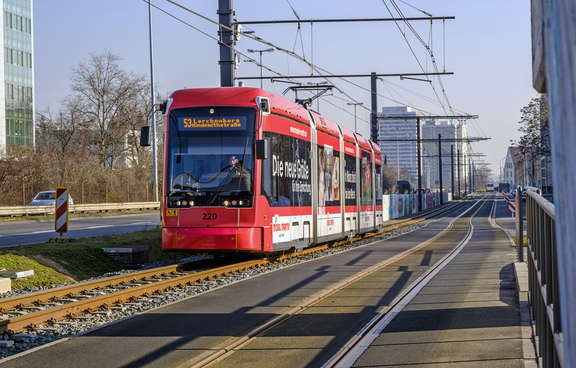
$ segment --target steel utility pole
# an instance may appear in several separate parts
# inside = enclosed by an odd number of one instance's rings
[[[219,63],[220,67],[220,82],[221,87],[233,87],[235,80],[235,70],[234,63],[235,55],[233,47],[234,42],[232,29],[233,21],[233,0],[218,0],[218,8],[219,22],[222,26],[219,27],[220,47],[220,59]]]
[[[440,201],[440,205],[444,204],[443,203],[443,180],[442,153],[442,149],[441,142],[442,144],[441,134],[438,134],[438,147],[439,153],[438,151],[439,167],[439,183]]]
[[[157,149],[155,109],[154,77],[153,70],[153,54],[152,31],[151,6],[151,2],[148,2],[148,10],[149,32],[149,49],[150,71],[150,78],[151,100],[151,113],[152,143],[153,167],[153,179],[154,201],[157,202],[159,201],[159,196],[157,160]]]
[[[452,143],[451,148],[451,189],[452,199],[454,199],[455,190],[454,181],[454,146]]]
[[[422,167],[421,169],[422,164],[421,159],[422,161],[421,148],[421,121],[419,115],[416,120],[417,126],[417,177],[418,191],[417,195],[418,201],[418,212],[422,212],[422,185],[421,181],[422,173]]]
[[[468,165],[469,181],[469,192],[472,193],[472,163],[470,158],[467,160],[469,161]]]
[[[463,184],[464,190],[464,194],[466,194],[468,193],[468,189],[467,178],[468,176],[466,168],[467,166],[467,160],[464,154],[463,156],[463,179],[464,183]]]
[[[461,195],[461,179],[460,160],[460,150],[458,147],[457,152],[457,178],[458,188],[458,192],[459,198]]]
[[[370,135],[373,142],[377,142],[378,138],[378,125],[377,114],[378,110],[377,103],[377,76],[375,72],[372,72],[371,75],[371,135]]]

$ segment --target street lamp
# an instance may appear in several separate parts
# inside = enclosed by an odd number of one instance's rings
[[[270,48],[266,49],[247,49],[248,52],[253,53],[259,53],[260,74],[261,80],[260,78],[261,85],[261,89],[263,86],[263,80],[262,78],[263,74],[262,57],[262,53],[267,52],[273,52],[274,50],[274,48]]]
[[[157,140],[156,136],[157,132],[156,130],[155,107],[154,76],[153,71],[153,50],[152,27],[151,4],[152,3],[148,2],[148,20],[149,51],[150,73],[150,82],[151,104],[151,110],[152,144],[153,166],[153,177],[154,197],[154,201],[159,202],[158,172],[157,165]]]
[[[351,103],[347,103],[347,105],[352,106],[354,106],[354,119],[355,127],[354,132],[357,133],[357,117],[356,112],[357,106],[362,105],[364,104],[361,102],[353,102]]]

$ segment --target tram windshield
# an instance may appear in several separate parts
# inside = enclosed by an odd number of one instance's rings
[[[214,206],[222,205],[226,201],[245,198],[253,193],[254,162],[253,153],[255,117],[255,109],[235,107],[204,107],[200,108],[176,109],[170,113],[169,126],[167,169],[168,200],[189,199],[185,203],[192,201],[197,205]]]

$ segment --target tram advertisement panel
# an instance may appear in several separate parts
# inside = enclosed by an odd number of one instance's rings
[[[362,205],[372,205],[372,181],[370,155],[370,153],[363,151],[361,151],[361,187],[361,191]]]
[[[356,205],[356,157],[345,154],[345,205],[350,206]]]
[[[332,147],[328,145],[323,146],[318,146],[318,156],[319,194],[318,198],[320,207],[331,206],[340,206],[340,159],[338,151],[334,151]]]
[[[267,159],[262,161],[262,192],[268,199],[270,206],[312,206],[311,195],[312,191],[311,176],[310,142],[289,136],[271,132],[263,132],[264,138],[270,141],[271,153]]]
[[[376,196],[376,205],[382,205],[382,198],[383,194],[382,189],[382,170],[380,165],[375,165],[375,180],[376,186],[375,190]]]

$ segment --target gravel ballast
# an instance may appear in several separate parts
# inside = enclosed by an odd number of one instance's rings
[[[339,254],[375,241],[384,240],[423,228],[435,220],[431,220],[415,224],[377,236],[365,239],[349,244],[291,258],[282,262],[272,263],[262,267],[247,270],[230,275],[219,277],[213,280],[199,283],[174,290],[170,290],[158,295],[143,297],[134,302],[127,303],[104,310],[87,314],[63,321],[56,322],[52,325],[42,325],[29,332],[16,334],[12,336],[5,335],[0,343],[0,358],[5,358],[60,339],[81,335],[108,324],[114,323],[141,313],[145,312],[209,292],[213,290],[265,274],[320,258]],[[46,289],[40,288],[21,290],[15,290],[2,297],[12,297]],[[130,270],[101,276],[108,277],[126,272],[134,272]],[[10,316],[10,312],[0,317],[4,319]],[[113,292],[112,288],[108,292]]]

